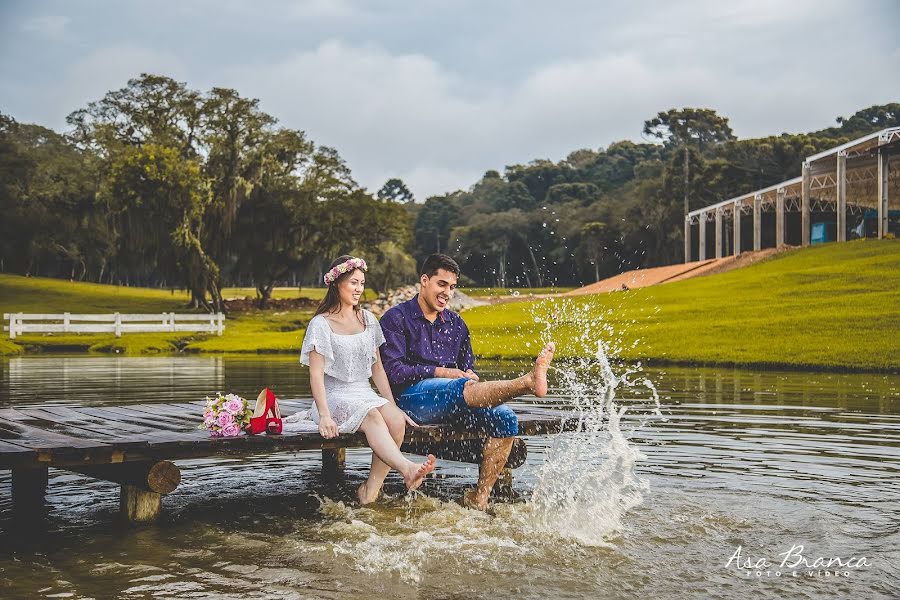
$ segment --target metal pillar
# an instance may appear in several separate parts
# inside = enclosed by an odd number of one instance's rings
[[[877,188],[878,226],[877,230],[878,238],[882,240],[888,232],[888,208],[889,210],[888,194],[889,156],[880,147],[878,151],[877,174]]]
[[[761,195],[757,194],[754,196],[753,207],[753,250],[757,251],[761,250]]]
[[[810,215],[810,190],[811,182],[810,167],[808,163],[804,162],[802,166],[802,180],[801,203],[801,236],[802,246],[808,246],[810,243],[811,232]]]
[[[722,258],[722,224],[723,212],[721,207],[716,209],[715,216],[715,258],[719,259]]]
[[[842,151],[837,153],[836,166],[836,190],[837,200],[836,204],[837,222],[837,241],[840,242],[846,241],[846,161],[847,157],[846,152]]]
[[[733,246],[734,250],[733,255],[736,257],[741,254],[741,205],[739,200],[734,203],[733,214]]]
[[[691,240],[690,236],[691,232],[690,217],[687,215],[685,215],[684,232],[684,262],[686,263],[690,262],[691,256]]]
[[[701,261],[706,260],[706,212],[701,212],[699,220],[699,240],[698,238],[699,246],[699,260]]]
[[[783,188],[778,188],[776,192],[776,248],[783,246],[785,242],[784,231],[784,203],[786,194],[786,190]]]

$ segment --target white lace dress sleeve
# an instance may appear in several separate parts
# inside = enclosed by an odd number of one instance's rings
[[[325,368],[326,372],[333,367],[335,360],[334,352],[332,344],[332,332],[323,315],[317,315],[308,323],[301,349],[300,359],[300,363],[306,366],[310,365],[309,358],[310,352],[314,350],[325,358]]]

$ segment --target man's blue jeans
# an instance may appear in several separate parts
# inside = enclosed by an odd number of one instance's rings
[[[421,425],[440,424],[450,424],[461,425],[468,429],[476,429],[493,438],[506,438],[518,435],[518,420],[513,410],[504,404],[490,408],[472,408],[466,404],[463,394],[463,389],[468,379],[431,378],[423,380],[406,388],[397,400],[397,405],[403,410],[416,422]]]

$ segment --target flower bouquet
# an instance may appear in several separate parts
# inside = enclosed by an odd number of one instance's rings
[[[219,392],[213,397],[207,396],[203,422],[198,428],[207,428],[212,437],[234,437],[239,435],[245,427],[249,425],[251,414],[246,400],[235,394],[224,395]]]

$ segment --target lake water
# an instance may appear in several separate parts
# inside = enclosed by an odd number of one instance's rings
[[[368,509],[349,503],[368,469],[369,451],[348,451],[346,481],[326,488],[319,479],[319,453],[284,453],[254,458],[179,461],[183,484],[164,500],[164,517],[151,526],[129,527],[118,524],[118,487],[51,468],[45,518],[24,524],[11,518],[9,471],[0,471],[0,598],[372,598],[617,598],[682,596],[712,598],[897,598],[900,586],[900,375],[745,371],[704,368],[643,369],[660,395],[660,417],[643,385],[618,390],[616,406],[629,406],[617,438],[606,423],[597,433],[528,439],[529,461],[514,475],[519,502],[496,504],[494,516],[466,510],[454,502],[478,475],[475,466],[442,461],[420,496],[405,498],[400,478],[388,479],[389,497]],[[219,389],[251,396],[268,384],[283,398],[309,397],[307,373],[293,358],[156,357],[148,358],[36,356],[0,360],[0,407],[119,404],[195,400]],[[582,404],[577,388],[564,384],[573,366],[553,372],[551,396],[540,404],[567,408]],[[852,568],[791,567],[801,556],[811,564],[819,557],[857,560]],[[482,375],[492,378],[521,370],[514,366],[481,364]]]

